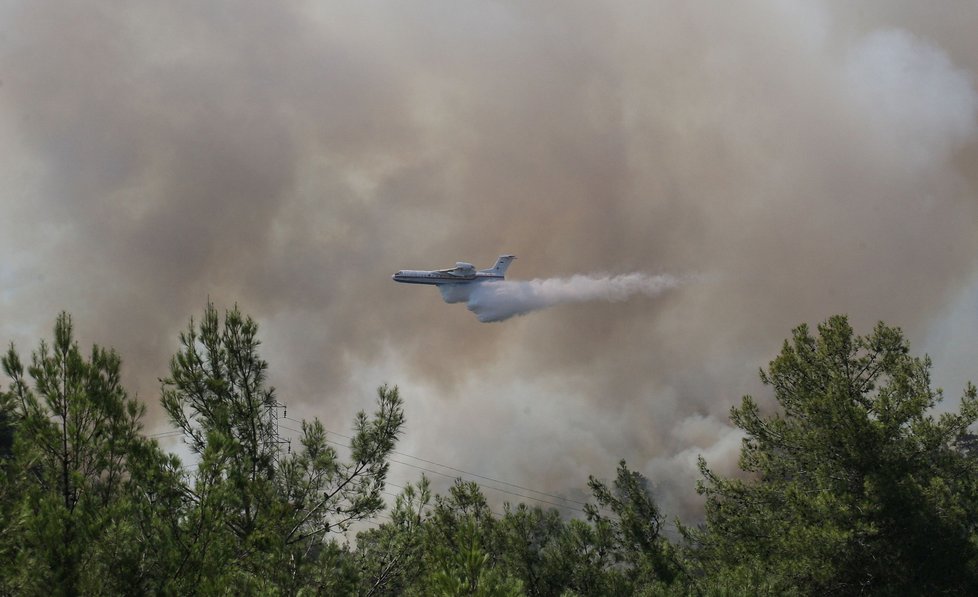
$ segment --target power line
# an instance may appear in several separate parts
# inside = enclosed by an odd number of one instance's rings
[[[420,509],[425,511],[426,514],[430,514],[431,511],[435,509],[435,506],[430,503],[422,505]],[[487,508],[488,510],[495,518],[500,519],[504,517],[503,514]],[[405,490],[406,488],[391,482],[385,482],[385,485],[398,489]],[[385,491],[381,492],[394,498],[400,497],[400,495]]]
[[[474,481],[479,487],[490,490],[580,513],[585,513],[584,509],[567,504],[588,505],[583,502],[483,475],[399,451],[391,450],[394,454],[446,469],[463,475],[503,485],[542,496],[564,501],[569,503],[559,503],[533,495],[529,495]],[[451,479],[459,478],[459,476],[401,460],[389,458],[390,462],[413,468],[425,472]],[[172,431],[153,434],[147,437],[160,437],[183,434],[180,430]],[[324,428],[325,432],[351,441],[353,437]],[[301,434],[302,430],[279,424],[279,428]],[[328,443],[349,449],[351,446],[326,438]],[[302,424],[303,421],[285,416],[284,419]],[[191,467],[183,467],[186,471]]]
[[[475,483],[481,487],[497,491],[518,497],[535,501],[583,513],[585,511],[570,505],[553,502],[544,499],[517,493],[504,489],[479,483]],[[457,478],[457,476],[445,473],[399,460],[389,459],[392,462],[452,479]]]
[[[504,485],[517,489],[576,504],[585,507],[588,503],[530,488],[491,477],[468,471],[409,454],[394,450],[392,450],[392,453],[417,460],[425,463],[437,466],[469,476]],[[350,440],[354,439],[350,436],[323,428],[326,432]],[[528,496],[523,496],[519,494],[512,494],[529,499],[534,499],[547,503],[551,503],[544,500]],[[288,420],[301,423],[301,421],[286,417]],[[438,474],[445,474],[434,471],[428,471]],[[421,467],[414,467],[423,470],[428,470]],[[410,466],[415,466],[405,463],[401,463]]]
[[[161,432],[147,435],[146,437],[151,438],[156,438],[172,436],[181,435],[184,433],[182,430],[172,430],[174,431]]]
[[[586,513],[583,509],[571,505],[554,502],[534,496],[518,493],[505,489],[473,481],[480,487],[537,502],[581,513]],[[392,451],[397,454],[413,458],[468,475],[481,478],[544,495],[584,505],[586,504],[558,496],[535,490],[461,470],[456,468],[415,457],[401,452]],[[391,458],[387,460],[392,462],[451,479],[455,479],[459,476]],[[350,446],[326,438],[328,443],[346,448]],[[349,439],[352,437],[326,430],[329,433]],[[301,431],[282,425],[281,428],[296,432]]]
[[[500,492],[522,498],[539,502],[574,511],[584,513],[584,510],[566,504],[562,504],[542,499],[537,497],[521,494],[497,487],[475,482],[479,487]],[[389,461],[395,463],[410,467],[451,479],[455,479],[459,476],[449,474],[410,463],[390,458]],[[349,446],[333,440],[325,439],[328,443],[349,449]],[[283,429],[294,431],[299,431],[289,427],[282,426]]]
[[[393,453],[470,476],[498,483],[526,491],[585,506],[587,503],[537,490],[468,471],[398,451],[392,449]],[[487,489],[582,513],[587,513],[582,509],[533,496],[529,496],[504,489],[476,482],[477,486]],[[388,461],[452,479],[458,478],[457,476],[395,459]],[[180,431],[169,431],[150,435],[147,437],[159,437],[184,433]],[[323,428],[325,432],[351,441],[353,437]],[[328,443],[350,450],[350,446],[327,438]],[[663,520],[660,525],[674,530],[678,530],[674,523]],[[184,471],[189,471],[198,467],[199,463],[181,466]],[[301,430],[286,426],[280,424],[280,428],[297,433],[302,433]],[[387,485],[404,491],[405,487],[390,482],[385,482]],[[503,515],[490,509],[490,513],[497,518],[502,518]],[[377,512],[377,516],[393,521],[390,516]],[[361,522],[380,526],[375,521],[363,520]],[[283,416],[286,420],[302,423],[303,421]],[[395,498],[399,495],[385,491],[381,492]],[[429,511],[434,507],[426,504]]]

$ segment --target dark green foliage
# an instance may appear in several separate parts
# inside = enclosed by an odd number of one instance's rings
[[[931,594],[978,595],[978,449],[973,426],[978,418],[978,391],[968,385],[959,413],[933,414],[942,393],[930,387],[928,359],[913,358],[899,330],[880,325],[867,337],[856,337],[843,316],[829,319],[814,336],[802,325],[762,375],[779,408],[767,413],[749,396],[730,412],[733,422],[744,431],[740,478],[724,479],[701,462],[707,521],[696,529],[681,527],[684,542],[670,543],[646,478],[621,463],[612,482],[588,479],[593,499],[576,518],[519,503],[494,512],[477,484],[458,480],[446,495],[433,495],[426,478],[405,487],[380,525],[358,533],[355,545],[341,541],[353,525],[381,512],[388,462],[405,419],[397,388],[380,387],[375,413],[354,418],[349,460],[340,458],[320,421],[303,422],[297,445],[286,451],[278,434],[277,399],[267,380],[268,364],[260,357],[256,323],[235,308],[221,317],[209,304],[199,324],[192,321],[162,385],[162,404],[199,461],[188,468],[140,433],[144,408],[121,387],[119,356],[96,346],[86,358],[74,343],[69,316],[58,317],[52,343],[42,342],[26,367],[12,346],[1,362],[11,384],[0,395],[0,594],[159,594],[493,596]]]
[[[620,568],[632,587],[651,587],[655,585],[667,586],[676,580],[680,572],[680,566],[671,544],[661,536],[663,517],[652,497],[646,479],[639,473],[629,470],[625,461],[621,461],[612,488],[592,477],[588,482],[597,503],[586,507],[587,516],[601,535],[609,535],[611,556],[616,565]],[[601,508],[612,511],[610,516],[601,515]]]
[[[498,537],[500,554],[499,561],[500,567],[510,575],[521,580],[528,596],[556,595],[571,584],[571,570],[558,558],[559,552],[555,547],[557,541],[565,531],[565,522],[555,509],[546,510],[521,504],[514,507],[507,504],[504,515],[498,527]]]
[[[430,509],[426,480],[416,489],[410,486],[398,499],[392,522],[358,535],[359,556],[363,564],[362,595],[500,595],[523,594],[530,596],[664,594],[676,583],[681,571],[670,544],[659,535],[660,515],[648,492],[645,479],[622,464],[612,490],[592,478],[591,485],[598,505],[587,507],[588,520],[562,519],[556,510],[506,505],[504,514],[495,516],[477,484],[458,480],[446,496],[436,496]]]
[[[182,350],[171,360],[171,376],[163,381],[162,401],[174,424],[183,430],[189,447],[200,456],[200,463],[187,491],[190,501],[183,524],[185,569],[194,571],[189,587],[205,587],[205,592],[219,592],[224,587],[234,587],[237,592],[262,594],[334,589],[342,576],[323,575],[323,563],[343,560],[329,533],[346,530],[351,523],[371,516],[384,506],[381,496],[388,467],[386,461],[404,421],[398,389],[383,387],[378,391],[378,410],[371,418],[361,412],[357,415],[350,462],[340,461],[319,421],[303,422],[299,448],[286,455],[276,431],[275,391],[266,385],[267,364],[258,354],[257,324],[234,309],[228,312],[222,324],[215,308],[209,304],[198,327],[193,321],[181,338]]]
[[[457,527],[447,544],[433,544],[429,567],[431,571],[424,579],[425,593],[454,597],[470,596],[475,597],[517,597],[523,594],[521,581],[506,575],[492,565],[490,554],[483,549],[481,542],[483,535],[475,520],[466,518]]]
[[[0,392],[0,431],[11,437],[0,459],[0,594],[264,594],[350,594],[358,580],[352,554],[334,539],[353,522],[371,516],[383,506],[381,498],[389,455],[404,420],[397,388],[380,387],[376,414],[356,416],[350,463],[338,458],[318,421],[304,423],[299,447],[287,454],[276,432],[274,391],[265,384],[267,364],[257,356],[257,326],[235,309],[221,322],[210,304],[199,327],[192,323],[163,387],[163,404],[200,460],[194,472],[187,474],[177,459],[140,434],[144,406],[128,397],[120,382],[118,355],[95,346],[86,360],[73,340],[70,318],[63,313],[56,322],[54,343],[42,342],[26,369],[12,347],[1,361],[11,381],[8,391]]]
[[[0,538],[0,553],[15,563],[0,580],[6,590],[15,593],[54,592],[68,594],[99,592],[124,587],[150,589],[172,569],[171,552],[154,546],[166,536],[166,527],[158,522],[168,512],[163,503],[175,497],[176,461],[140,435],[144,407],[127,395],[120,382],[120,359],[114,352],[95,347],[86,361],[73,339],[70,316],[62,313],[56,321],[53,344],[42,341],[26,371],[13,346],[2,359],[3,370],[13,380],[2,400],[5,416],[16,431],[12,452],[4,468],[3,496],[4,531]],[[151,467],[153,481],[144,473]]]
[[[424,573],[424,524],[427,519],[426,511],[431,501],[430,487],[426,478],[422,477],[421,481],[416,485],[409,484],[396,498],[390,514],[390,522],[357,534],[357,559],[360,564],[361,585],[358,594],[368,596],[404,594],[408,588],[418,582]]]
[[[856,337],[844,317],[834,317],[818,327],[818,337],[813,337],[806,326],[799,327],[761,378],[771,388],[782,411],[765,416],[752,398],[746,396],[730,416],[746,432],[739,464],[752,475],[746,479],[722,479],[700,463],[705,480],[700,489],[707,497],[707,526],[704,532],[690,532],[698,544],[696,557],[707,579],[749,584],[759,593],[762,580],[769,593],[840,594],[975,594],[978,590],[976,461],[955,447],[978,417],[975,387],[967,387],[959,414],[931,415],[931,410],[941,398],[940,390],[930,389],[929,360],[912,357],[899,330],[879,324],[870,336]]]
[[[432,500],[427,480],[423,478],[417,486],[409,485],[396,499],[390,522],[358,535],[358,558],[362,563],[361,595],[465,595],[504,596],[521,594],[519,580],[503,570],[498,561],[498,521],[494,518],[478,485],[458,480],[447,496],[437,496]]]
[[[498,524],[477,484],[457,480],[447,496],[436,496],[434,506],[424,528],[425,562],[426,573],[422,580],[422,586],[432,588],[436,594],[449,596],[462,595],[499,596],[520,594],[520,582],[501,571],[498,566]]]

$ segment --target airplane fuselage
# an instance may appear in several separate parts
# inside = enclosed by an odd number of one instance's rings
[[[393,275],[392,279],[397,282],[413,284],[441,285],[446,284],[460,284],[504,279],[504,275],[492,274],[485,272],[455,273],[438,270],[401,270]]]
[[[447,285],[462,285],[481,282],[503,280],[508,267],[515,257],[511,255],[501,255],[494,266],[488,269],[478,270],[471,264],[466,262],[457,262],[455,267],[437,270],[400,270],[391,277],[394,281],[404,283],[442,286]]]

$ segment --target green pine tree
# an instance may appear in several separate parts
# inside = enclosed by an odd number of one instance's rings
[[[26,370],[13,346],[2,359],[3,371],[13,380],[0,401],[14,431],[13,449],[3,471],[5,477],[0,498],[4,513],[4,531],[0,536],[0,553],[8,557],[1,584],[10,593],[90,594],[152,590],[175,566],[171,532],[157,521],[179,496],[176,459],[164,455],[157,445],[140,435],[145,407],[128,396],[120,381],[120,357],[113,351],[94,346],[87,360],[74,340],[71,318],[63,312],[56,320],[53,343],[42,341]]]
[[[267,385],[267,364],[260,356],[256,322],[235,308],[227,312],[222,321],[215,307],[209,303],[199,324],[193,321],[180,339],[182,348],[171,361],[170,376],[163,380],[162,402],[173,423],[184,432],[185,441],[201,459],[186,489],[190,502],[182,527],[187,589],[207,593],[296,594],[302,591],[341,593],[353,590],[352,556],[334,540],[354,522],[370,517],[384,507],[381,497],[389,465],[387,461],[405,420],[397,388],[380,387],[376,411],[371,418],[361,411],[355,419],[350,461],[340,460],[320,421],[302,422],[302,434],[297,447],[288,454],[277,434],[275,391]]]
[[[787,594],[978,594],[978,463],[956,446],[978,417],[975,387],[968,384],[959,413],[932,414],[942,395],[930,386],[930,360],[913,357],[899,329],[879,324],[870,336],[855,336],[846,318],[837,315],[818,327],[817,337],[800,325],[761,378],[773,391],[779,410],[766,414],[749,395],[732,412],[732,421],[746,433],[739,464],[748,476],[730,479],[720,477],[701,462],[707,518],[704,531],[689,530],[707,592]]]

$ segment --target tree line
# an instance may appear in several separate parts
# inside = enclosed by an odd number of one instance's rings
[[[337,455],[320,420],[303,421],[297,448],[285,450],[276,432],[277,400],[260,353],[257,324],[234,307],[222,316],[210,303],[199,320],[192,319],[161,383],[161,404],[196,459],[189,467],[142,432],[145,407],[121,385],[119,355],[97,346],[82,354],[67,314],[58,316],[51,341],[42,340],[25,363],[12,345],[1,361],[9,383],[0,394],[0,595],[433,595],[456,596],[715,595],[978,595],[978,445],[972,427],[978,418],[977,390],[969,382],[957,411],[934,415],[941,391],[930,386],[930,360],[913,356],[900,330],[880,323],[866,336],[857,336],[844,316],[832,317],[814,330],[799,325],[761,376],[778,408],[763,408],[749,395],[731,409],[731,421],[744,432],[737,476],[724,478],[701,459],[698,490],[705,498],[705,521],[694,525],[677,521],[679,535],[664,534],[665,520],[644,477],[621,462],[612,481],[589,478],[590,499],[581,516],[566,518],[555,509],[510,503],[494,514],[477,484],[458,479],[445,495],[435,494],[424,476],[403,488],[388,509],[383,498],[390,459],[405,420],[397,387],[380,386],[373,412],[356,415],[348,458]],[[372,527],[350,536],[357,521],[372,521]]]

